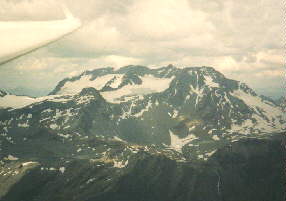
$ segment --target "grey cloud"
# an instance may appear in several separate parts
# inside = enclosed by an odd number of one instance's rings
[[[0,3],[0,18],[4,19],[9,17],[15,19],[52,19],[61,17],[62,13],[58,3],[65,3],[72,11],[74,15],[82,19],[84,26],[77,32],[54,44],[49,45],[46,49],[28,57],[21,59],[20,63],[25,61],[25,59],[50,56],[56,58],[52,60],[43,60],[43,62],[50,62],[49,69],[42,69],[41,72],[45,72],[50,75],[45,79],[54,81],[53,76],[57,66],[66,66],[63,72],[59,73],[57,79],[66,76],[71,72],[85,69],[93,64],[95,67],[113,64],[116,59],[137,62],[142,65],[160,66],[166,63],[183,66],[208,65],[216,67],[224,73],[237,79],[242,79],[246,82],[250,81],[255,88],[261,85],[268,86],[259,77],[251,77],[251,73],[273,70],[279,70],[282,65],[276,57],[281,55],[283,34],[281,19],[283,15],[279,0],[243,0],[239,1],[231,0],[155,0],[111,0],[107,1],[101,0],[83,0],[79,1],[69,0],[54,1],[50,0],[23,0],[21,1],[5,1]],[[276,77],[269,78],[279,85]],[[13,69],[17,64],[13,63],[9,68]],[[23,76],[29,76],[23,71]],[[0,69],[1,75],[4,70]],[[14,74],[11,69],[10,75]]]

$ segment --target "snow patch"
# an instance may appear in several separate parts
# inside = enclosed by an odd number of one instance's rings
[[[7,95],[3,97],[0,97],[0,108],[10,108],[17,109],[25,107],[30,105],[36,103],[44,101],[61,102],[65,102],[70,100],[70,98],[65,98],[61,97],[58,95],[45,96],[36,98],[33,98],[26,96]],[[27,117],[30,118],[32,117]]]
[[[252,119],[247,119],[243,121],[241,125],[237,124],[234,121],[230,130],[232,132],[236,132],[244,134],[255,133],[253,132],[260,133],[264,133],[282,131],[283,129],[283,124],[279,120],[285,121],[286,117],[280,109],[271,103],[263,101],[261,97],[255,96],[240,89],[234,91],[231,95],[237,98],[242,100],[247,106],[251,108],[254,113],[252,117],[255,121],[250,120]]]
[[[58,136],[62,137],[67,139],[72,137],[72,135],[68,134],[63,134],[59,133]]]
[[[216,141],[220,140],[220,139],[217,135],[213,135],[212,138],[212,139]]]
[[[213,150],[213,151],[206,153],[204,154],[209,157],[213,155],[217,150]]]
[[[66,169],[65,167],[60,167],[59,170],[63,175]]]
[[[57,129],[58,127],[58,125],[56,124],[51,124],[50,127],[52,129]]]
[[[136,118],[142,117],[143,113],[148,111],[152,106],[152,102],[150,101],[149,101],[146,107],[146,108],[143,109],[138,113],[131,116],[138,117]]]
[[[116,160],[113,161],[114,163],[113,167],[118,168],[123,168],[127,166],[128,164],[128,160],[124,162],[122,161],[114,161]]]
[[[95,178],[90,178],[92,179],[87,180],[86,184],[93,183],[91,182],[95,181]]]
[[[110,81],[112,81],[110,87],[115,88],[119,86],[121,82],[121,79],[123,75],[119,74],[110,74],[102,76],[95,78],[97,79],[91,80],[93,75],[83,75],[79,80],[73,81],[69,81],[64,84],[64,85],[57,94],[76,94],[78,93],[84,88],[92,87],[98,90],[100,90]]]
[[[30,125],[26,122],[27,123],[18,123],[18,127],[24,128],[28,128],[29,126]]]
[[[12,155],[9,155],[5,158],[3,159],[13,161],[20,159]]]
[[[219,84],[213,81],[213,80],[214,79],[209,76],[204,76],[205,80],[204,82],[206,83],[204,84],[210,87],[214,87],[219,88]]]
[[[144,95],[154,93],[162,92],[169,88],[169,86],[174,77],[168,78],[159,78],[155,77],[152,75],[145,75],[139,78],[142,80],[142,84],[138,85],[126,85],[123,87],[117,90],[113,91],[102,92],[101,95],[108,101],[114,103],[118,103],[122,102],[119,99],[125,96],[133,96]]]
[[[179,152],[182,152],[183,145],[184,146],[190,142],[194,140],[198,139],[195,135],[191,134],[190,133],[187,137],[183,138],[179,138],[177,135],[173,134],[173,132],[169,130],[170,137],[171,139],[171,143],[170,147]]]
[[[38,164],[38,162],[29,161],[29,162],[22,163],[22,165],[23,167],[35,164]]]
[[[117,136],[114,136],[113,139],[117,141],[124,142],[126,143],[126,141],[122,139]]]
[[[37,101],[36,100],[36,99],[25,96],[7,95],[3,97],[0,97],[0,107],[5,108],[14,108],[16,109],[24,107],[29,105]]]

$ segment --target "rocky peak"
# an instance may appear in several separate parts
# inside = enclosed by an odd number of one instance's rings
[[[92,87],[87,87],[89,88],[83,88],[79,94],[81,96],[88,96],[92,95],[90,96],[98,97],[102,98],[101,93],[100,95],[99,91]]]
[[[8,93],[2,89],[0,89],[0,97],[3,97],[7,95]]]

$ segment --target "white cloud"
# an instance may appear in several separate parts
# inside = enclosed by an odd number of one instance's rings
[[[0,20],[49,20],[57,18],[64,18],[64,16],[61,9],[60,4],[53,0],[38,1],[34,0],[23,0],[13,1],[5,0],[0,2]]]
[[[205,29],[210,30],[212,25],[205,20],[206,15],[200,11],[190,9],[186,0],[180,0],[179,2],[174,0],[159,0],[155,1],[149,0],[140,1],[129,8],[129,12],[127,16],[122,19],[122,26],[127,34],[132,38],[138,39],[157,40],[162,41],[178,39],[188,37],[189,35],[193,35],[202,33]]]
[[[66,0],[57,1],[47,0],[29,1],[25,0],[20,3],[10,3],[6,1],[0,3],[0,12],[0,17],[5,15],[16,18],[26,16],[35,19],[57,18],[62,15],[56,4],[64,3],[79,17],[83,20],[84,26],[76,33],[50,46],[38,56],[44,59],[47,54],[55,59],[45,59],[46,64],[31,63],[30,69],[36,71],[47,71],[50,67],[49,75],[57,73],[62,76],[72,75],[85,69],[109,66],[119,67],[130,64],[148,65],[157,67],[171,63],[180,66],[200,66],[204,65],[213,66],[227,75],[235,79],[240,79],[254,87],[266,87],[270,82],[282,87],[281,78],[285,75],[280,75],[283,64],[283,50],[281,42],[283,38],[281,1],[275,0],[243,0],[239,1],[231,0],[208,0],[207,2],[199,0],[111,0],[107,1],[101,0],[84,0],[80,1]],[[268,76],[267,82],[263,82],[263,76]],[[50,6],[56,9],[46,10]],[[25,58],[33,60],[32,56]]]
[[[109,56],[105,56],[95,59],[90,59],[88,63],[91,68],[95,66],[108,66],[116,68],[120,68],[120,67],[132,64],[135,65],[139,65],[141,62],[141,60],[137,58],[127,57],[115,55],[107,55]]]

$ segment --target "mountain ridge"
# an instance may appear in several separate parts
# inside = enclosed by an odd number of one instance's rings
[[[85,72],[78,76],[62,80],[49,96],[33,99],[30,104],[3,113],[0,117],[2,136],[9,142],[16,138],[10,133],[34,133],[41,127],[64,136],[74,136],[78,134],[89,136],[97,136],[118,137],[123,140],[141,144],[163,144],[170,148],[196,158],[215,150],[217,146],[246,137],[264,138],[269,134],[283,131],[283,127],[286,118],[281,109],[275,104],[258,95],[247,85],[238,81],[228,79],[222,74],[211,67],[192,67],[180,69],[170,65],[157,69],[151,69],[141,66],[129,66],[116,70],[109,68],[97,69]]]
[[[274,201],[281,201],[285,194],[283,187],[283,160],[285,156],[285,114],[280,104],[259,95],[244,83],[226,78],[223,74],[209,67],[179,69],[172,66],[163,67],[159,69],[151,69],[141,66],[129,66],[116,70],[109,68],[85,72],[78,76],[62,80],[49,96],[35,98],[4,95],[0,100],[8,106],[0,109],[0,201],[33,201],[45,200],[64,201],[68,200],[75,201],[81,200],[90,201],[132,201],[136,200],[161,201],[171,200],[180,201],[192,200],[199,201],[211,200],[218,201],[260,201],[264,199]]]

